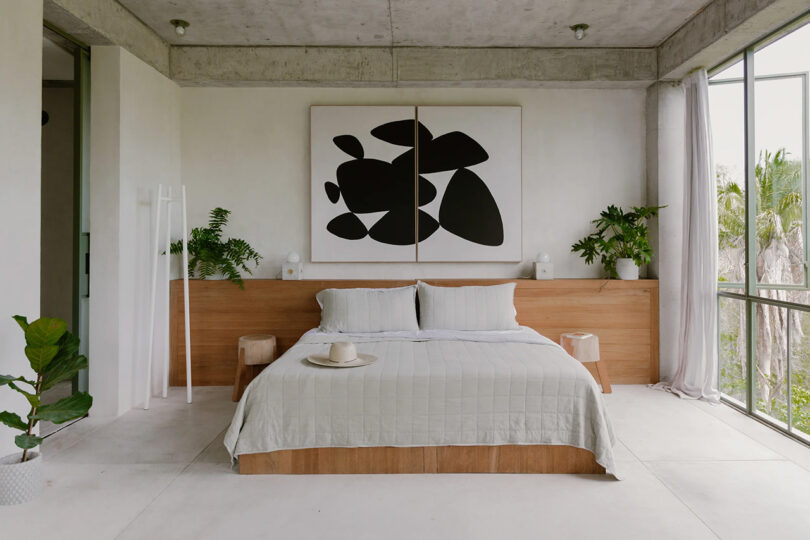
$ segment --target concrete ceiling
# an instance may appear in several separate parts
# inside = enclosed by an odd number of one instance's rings
[[[247,46],[270,45],[353,46],[519,47],[653,47],[658,45],[707,4],[706,0],[117,0],[172,45],[230,45]],[[187,20],[191,24],[185,37],[179,38],[168,21],[175,18]],[[591,26],[584,41],[576,41],[568,26],[584,22]]]

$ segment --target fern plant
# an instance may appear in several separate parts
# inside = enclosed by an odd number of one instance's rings
[[[657,216],[658,212],[664,206],[650,207],[633,207],[631,212],[624,212],[622,208],[610,204],[607,209],[601,212],[599,218],[592,221],[596,226],[596,231],[583,239],[572,245],[571,252],[580,252],[580,256],[584,258],[587,264],[592,264],[598,256],[610,278],[617,277],[616,268],[616,260],[620,258],[631,258],[638,266],[650,262],[653,254],[653,249],[649,242],[649,232],[645,221],[651,217]]]
[[[210,211],[208,227],[202,228],[193,228],[188,243],[189,256],[188,267],[189,276],[204,279],[220,274],[243,289],[244,286],[240,270],[252,274],[251,270],[247,264],[251,262],[257,266],[262,258],[244,239],[230,238],[226,241],[221,240],[223,229],[228,223],[230,211],[219,207]],[[182,241],[176,241],[170,245],[170,254],[181,254],[183,249]]]

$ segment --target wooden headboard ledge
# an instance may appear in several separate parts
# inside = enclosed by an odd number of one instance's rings
[[[551,339],[558,341],[561,333],[579,330],[599,335],[602,358],[607,362],[611,380],[616,383],[652,383],[658,381],[658,280],[625,281],[596,279],[567,279],[545,280],[511,279],[439,279],[422,281],[443,286],[482,285],[516,282],[515,303],[519,323],[531,327]],[[311,280],[291,281],[255,279],[245,281],[244,291],[228,281],[190,280],[190,297],[192,376],[194,385],[232,385],[236,366],[238,336],[254,333],[268,333],[276,335],[281,353],[293,345],[304,332],[319,325],[320,311],[314,295],[324,288],[395,287],[413,284],[415,280]],[[182,280],[171,282],[170,327],[170,385],[185,385],[185,356]]]

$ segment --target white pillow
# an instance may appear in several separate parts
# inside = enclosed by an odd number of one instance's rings
[[[326,289],[317,293],[316,298],[322,309],[320,330],[324,332],[372,332],[395,331],[418,331],[415,300],[416,287],[412,286],[396,288],[380,288]]]
[[[420,281],[418,285],[420,324],[421,330],[471,330],[476,331],[499,330],[511,330],[519,328],[516,318],[516,311],[514,307],[514,291],[516,286],[515,282],[489,286],[438,287],[429,285]]]

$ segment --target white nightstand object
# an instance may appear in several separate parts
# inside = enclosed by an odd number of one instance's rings
[[[583,363],[595,363],[598,377],[604,393],[612,393],[606,363],[600,359],[599,348],[599,341],[597,336],[593,334],[584,332],[564,333],[560,338],[560,343],[567,353],[576,359]]]

